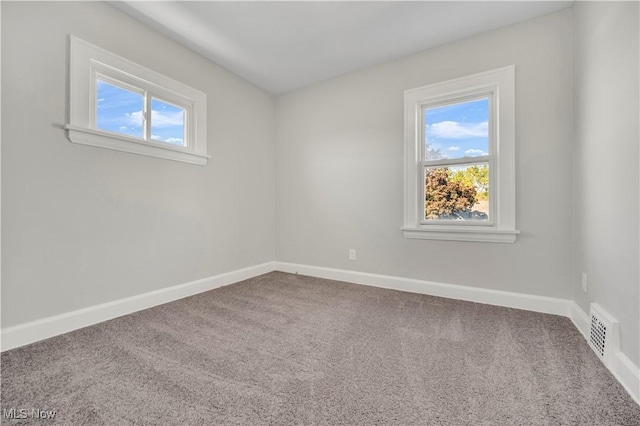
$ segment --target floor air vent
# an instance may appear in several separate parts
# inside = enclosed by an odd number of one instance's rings
[[[606,332],[609,327],[600,320],[598,316],[597,316],[592,313],[591,319],[590,340],[593,347],[599,355],[603,357],[605,353]]]
[[[601,359],[605,365],[609,366],[613,355],[618,349],[618,322],[598,305],[592,302],[590,309],[590,321],[589,342],[592,348]]]

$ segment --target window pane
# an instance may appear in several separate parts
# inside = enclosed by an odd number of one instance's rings
[[[489,221],[489,168],[487,163],[473,165],[461,166],[453,166],[446,168],[439,167],[425,168],[425,220],[454,220]]]
[[[136,137],[143,138],[143,94],[132,92],[118,86],[107,83],[101,80],[97,80],[97,90],[96,127],[100,129]]]
[[[180,146],[185,146],[184,128],[185,120],[185,111],[184,109],[154,98],[152,98],[151,105],[152,112],[151,117],[151,139],[161,141]]]
[[[489,138],[488,131],[489,109],[489,97],[481,99],[424,109],[425,139],[425,160],[436,160],[450,158],[456,158],[480,156],[489,154]]]

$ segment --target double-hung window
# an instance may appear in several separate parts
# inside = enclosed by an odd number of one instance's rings
[[[514,66],[496,70],[405,91],[405,222],[402,231],[407,238],[494,242],[514,242],[518,232],[515,227],[515,127]]]
[[[202,165],[207,163],[206,106],[206,94],[72,36],[70,40],[70,80],[69,84],[70,120],[66,127],[71,142]]]

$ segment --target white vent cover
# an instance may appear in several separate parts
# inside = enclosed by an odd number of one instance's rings
[[[593,302],[590,307],[590,321],[589,342],[592,348],[601,359],[605,365],[610,366],[613,354],[618,351],[618,322],[598,305]]]

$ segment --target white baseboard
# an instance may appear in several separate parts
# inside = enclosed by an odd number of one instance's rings
[[[518,293],[456,285],[413,279],[320,267],[280,262],[275,262],[275,270],[285,272],[298,273],[315,277],[342,281],[390,289],[480,303],[564,316],[568,316],[572,301],[563,299]]]
[[[274,270],[274,261],[261,264],[158,290],[54,316],[2,329],[0,335],[0,349],[4,351],[29,344],[111,319],[166,303],[264,274]]]
[[[623,353],[620,351],[614,354],[612,365],[610,369],[612,373],[625,389],[640,406],[640,369]]]
[[[617,351],[613,356],[610,365],[605,365],[635,401],[640,405],[640,370],[622,351]],[[590,322],[589,317],[576,303],[572,302],[570,313],[570,318],[583,335],[588,343],[589,339]]]
[[[570,309],[569,317],[572,321],[576,327],[581,333],[587,341],[589,339],[590,323],[589,316],[579,307],[577,303],[573,302],[572,301]]]

